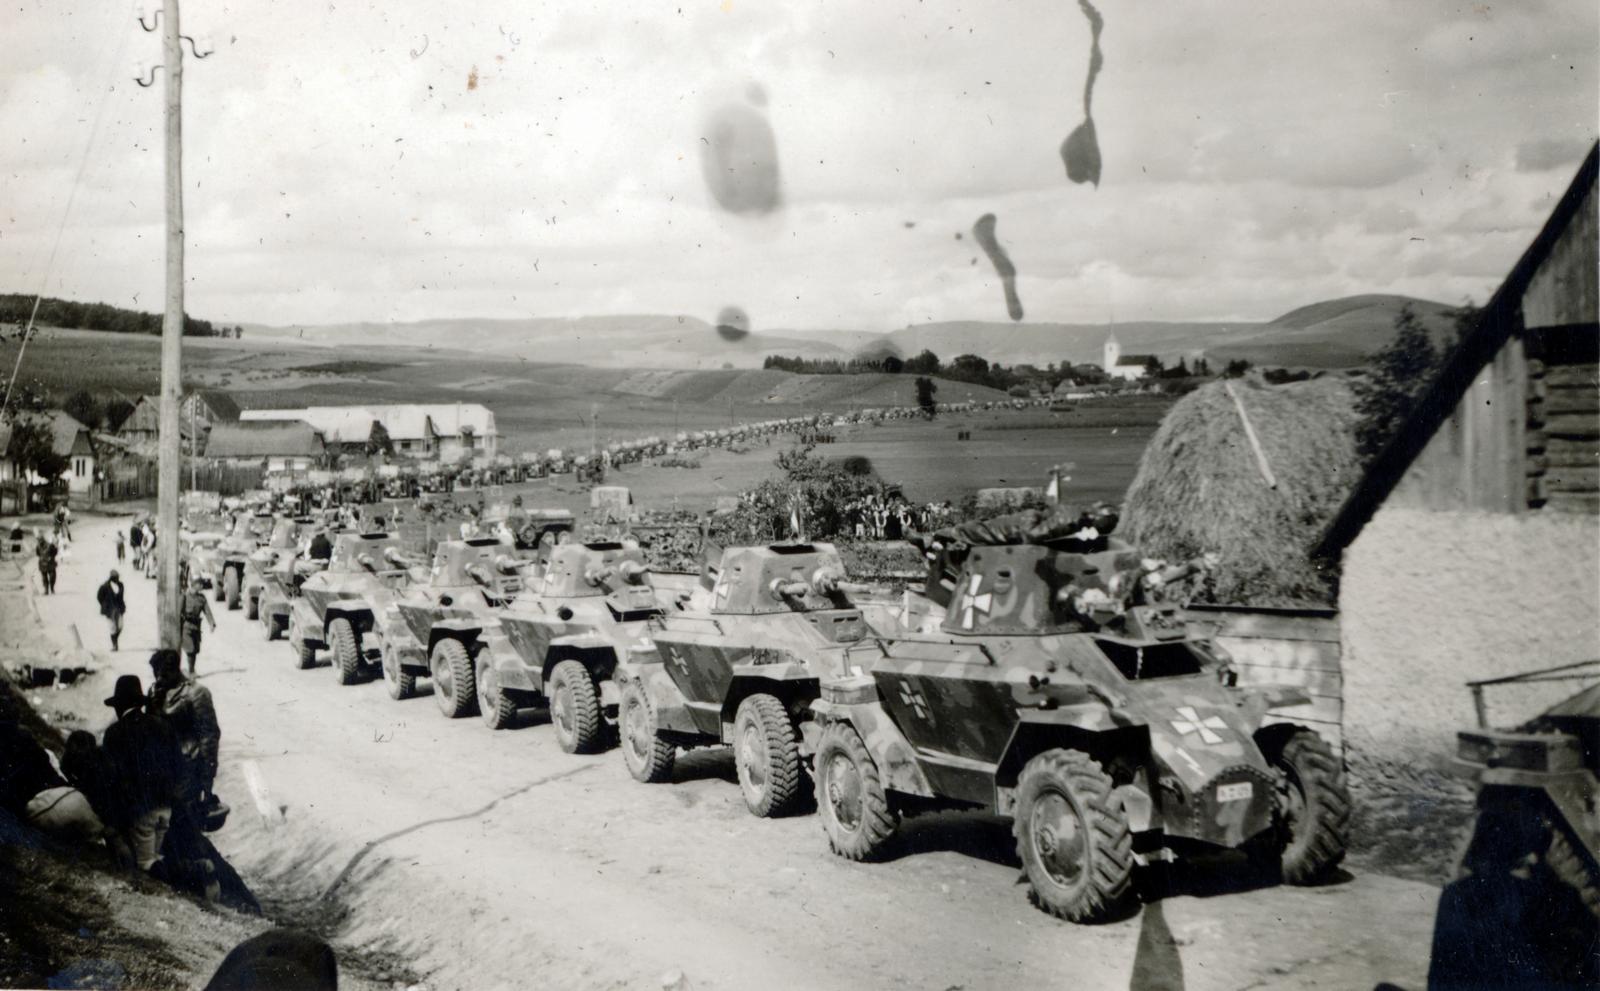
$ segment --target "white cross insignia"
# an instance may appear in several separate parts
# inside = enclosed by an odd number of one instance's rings
[[[1183,736],[1198,732],[1201,741],[1207,744],[1216,744],[1222,742],[1223,737],[1213,731],[1229,729],[1227,723],[1214,714],[1201,721],[1194,707],[1182,706],[1175,711],[1182,718],[1170,721],[1173,728]]]
[[[899,685],[900,695],[903,703],[913,708],[919,719],[927,720],[929,712],[925,698],[919,690],[913,688],[905,679],[901,679]]]
[[[978,594],[978,589],[982,581],[982,575],[973,575],[969,587],[963,598],[963,628],[972,629],[974,622],[974,612],[980,612],[986,615],[991,611],[993,597],[991,593]]]

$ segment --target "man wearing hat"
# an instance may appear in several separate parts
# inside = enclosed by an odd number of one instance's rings
[[[117,718],[103,733],[102,748],[108,782],[108,824],[115,833],[112,846],[126,863],[148,872],[161,857],[161,848],[172,819],[172,807],[177,796],[179,780],[179,750],[176,735],[164,719],[145,711],[146,699],[138,675],[124,675],[117,678],[113,695],[104,702],[116,712]]]
[[[194,676],[202,638],[201,620],[208,622],[212,631],[217,627],[206,596],[202,579],[196,577],[190,584],[188,592],[183,596],[181,606],[181,648],[187,656],[189,675]]]
[[[117,570],[112,569],[106,582],[99,587],[97,597],[101,613],[108,625],[112,652],[119,650],[118,643],[126,610],[124,588]]]

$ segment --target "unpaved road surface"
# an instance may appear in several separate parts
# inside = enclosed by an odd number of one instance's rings
[[[217,843],[268,900],[323,900],[335,917],[341,947],[402,958],[434,988],[661,988],[664,975],[680,971],[691,988],[703,989],[784,988],[1370,988],[1385,979],[1410,988],[1423,987],[1437,887],[1360,873],[1321,889],[1231,886],[1226,865],[1185,873],[1175,892],[1121,922],[1091,928],[1061,923],[1029,906],[1005,822],[958,814],[910,821],[888,863],[855,865],[831,854],[815,816],[759,821],[744,810],[726,753],[710,750],[680,761],[677,783],[646,787],[631,780],[618,752],[585,757],[562,754],[541,714],[528,712],[514,728],[491,733],[477,719],[445,720],[429,695],[394,703],[379,682],[340,688],[327,667],[297,672],[285,642],[267,643],[259,625],[218,607],[219,631],[207,636],[199,670],[216,701],[224,733],[220,789],[236,810]],[[85,688],[60,693],[96,707],[118,673],[149,674],[145,662],[154,643],[154,584],[136,576],[128,581],[129,619],[121,653],[109,654],[92,595],[113,562],[110,521],[87,519],[62,569],[58,596],[36,600],[46,630],[69,638],[74,623],[101,666]],[[243,773],[256,771],[282,821],[259,816]]]

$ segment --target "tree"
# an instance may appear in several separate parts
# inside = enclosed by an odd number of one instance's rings
[[[1251,367],[1251,363],[1245,359],[1235,359],[1228,362],[1225,368],[1224,375],[1228,378],[1238,378],[1243,376]]]
[[[19,417],[12,422],[11,442],[8,448],[9,456],[25,476],[30,472],[43,478],[52,485],[67,469],[69,464],[67,456],[55,452],[53,431],[48,420],[42,417]]]
[[[1150,355],[1147,359],[1144,368],[1145,373],[1148,377],[1157,378],[1161,376],[1164,369],[1164,365],[1161,359],[1156,355]]]
[[[387,456],[392,456],[394,452],[393,444],[385,426],[380,420],[374,419],[365,448],[365,452],[369,457],[381,453]]]
[[[108,430],[116,430],[124,423],[134,410],[134,404],[123,398],[118,397],[108,401],[104,409],[103,427]]]
[[[103,406],[92,394],[85,390],[78,390],[71,394],[62,405],[62,410],[92,430],[100,427],[105,414]]]
[[[938,356],[930,350],[924,349],[921,353],[905,362],[904,371],[909,374],[923,375],[927,376],[936,375],[941,371],[941,365]]]
[[[938,390],[937,384],[930,377],[922,376],[917,378],[915,382],[918,406],[928,419],[932,419],[936,416],[937,410],[935,397]]]
[[[1373,356],[1366,375],[1355,383],[1357,421],[1356,432],[1358,451],[1363,459],[1370,460],[1385,446],[1413,407],[1442,359],[1428,330],[1409,305],[1401,309],[1394,322],[1395,336]]]
[[[904,368],[905,362],[900,358],[893,355],[884,356],[882,363],[882,368],[884,372],[892,374],[900,374]]]

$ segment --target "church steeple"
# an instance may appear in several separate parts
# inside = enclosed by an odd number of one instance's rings
[[[1121,354],[1120,345],[1113,332],[1108,335],[1103,347],[1103,360],[1102,367],[1108,373],[1113,373]]]

